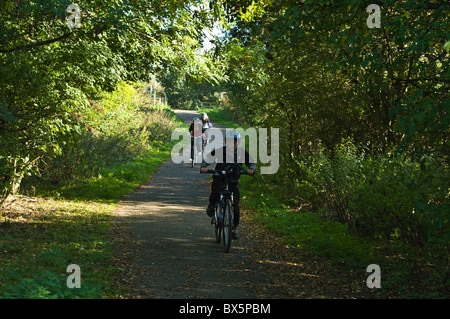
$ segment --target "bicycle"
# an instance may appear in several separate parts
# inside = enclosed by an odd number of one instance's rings
[[[229,252],[231,246],[232,236],[232,230],[234,221],[233,198],[233,192],[228,190],[228,175],[232,173],[239,175],[251,175],[244,171],[239,171],[235,172],[233,167],[228,168],[230,169],[218,171],[214,170],[208,170],[207,173],[225,176],[225,182],[224,180],[225,187],[220,193],[220,199],[216,206],[214,210],[215,213],[211,223],[214,224],[215,234],[216,243],[220,243],[222,236],[223,242],[223,248],[225,253]]]

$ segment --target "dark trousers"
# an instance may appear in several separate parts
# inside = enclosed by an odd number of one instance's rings
[[[239,182],[234,182],[228,181],[228,189],[233,192],[234,214],[234,226],[237,227],[239,223],[240,212],[239,205],[240,197],[239,186]],[[225,178],[222,176],[213,176],[212,191],[209,198],[210,203],[214,204],[214,205],[218,203],[220,199],[220,193],[225,187]]]

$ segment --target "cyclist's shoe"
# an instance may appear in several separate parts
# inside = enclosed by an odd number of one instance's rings
[[[235,240],[239,239],[239,237],[236,231],[236,228],[233,228],[232,233],[232,239]]]
[[[213,204],[211,203],[210,203],[206,211],[206,212],[209,217],[213,217],[214,215],[214,208],[215,208]]]

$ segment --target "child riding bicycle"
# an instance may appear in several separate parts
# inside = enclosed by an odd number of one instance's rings
[[[215,156],[217,151],[219,154],[223,154],[223,160],[217,162],[215,169],[216,171],[223,170],[231,164],[235,166],[237,171],[241,171],[243,162],[248,167],[247,174],[254,175],[256,168],[256,164],[247,152],[243,150],[238,151],[238,147],[240,142],[241,137],[239,131],[227,131],[226,138],[226,145],[220,149],[211,151],[211,155]],[[229,190],[233,192],[234,206],[234,222],[232,234],[232,239],[238,239],[237,228],[239,224],[240,211],[239,206],[240,195],[239,188],[239,174],[228,176],[228,184]],[[220,199],[220,192],[224,187],[225,180],[223,176],[218,175],[214,175],[208,207],[206,212],[209,217],[213,217],[215,206]],[[200,170],[201,173],[207,173],[208,171],[207,167],[209,164],[203,159]],[[243,153],[245,157],[241,160],[238,155]]]

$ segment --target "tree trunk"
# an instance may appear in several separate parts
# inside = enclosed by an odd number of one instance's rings
[[[1,191],[0,196],[0,207],[12,196],[16,195],[19,193],[21,182],[24,176],[24,173],[18,167],[18,161],[19,160],[15,159],[14,164],[14,170],[12,176],[10,176],[9,180],[6,180],[6,184],[5,188]]]

